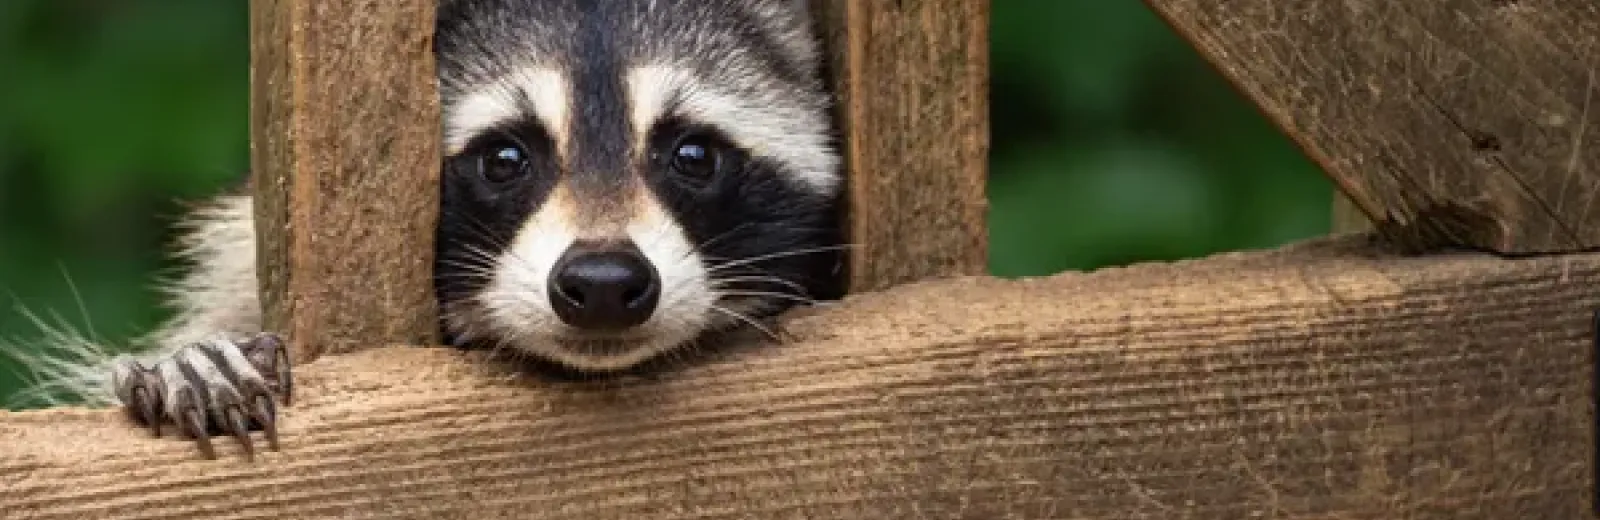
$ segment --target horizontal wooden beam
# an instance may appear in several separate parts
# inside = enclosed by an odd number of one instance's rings
[[[902,0],[898,1],[812,0],[827,46],[841,122],[842,142],[849,177],[847,237],[851,242],[848,287],[851,291],[871,291],[922,279],[987,273],[988,243],[986,186],[988,175],[989,127],[989,0]]]
[[[1385,235],[1415,249],[1460,246],[1512,254],[1584,251],[1600,248],[1600,83],[1600,2],[1565,0],[1452,0],[1420,1],[1145,0],[1325,169],[1338,186]]]
[[[1402,259],[1366,249],[1359,236],[1266,251],[1020,281],[966,278],[902,286],[792,317],[786,324],[797,343],[735,350],[648,378],[577,383],[508,375],[503,367],[445,349],[395,348],[324,357],[301,368],[296,403],[283,411],[283,447],[247,463],[233,443],[219,442],[221,460],[201,460],[192,442],[152,438],[116,410],[0,413],[0,508],[11,519],[325,518],[938,518],[1445,519],[1582,518],[1592,508],[1591,312],[1600,302],[1600,254],[1505,260],[1475,253]]]
[[[258,242],[258,265],[265,330],[285,334],[298,360],[385,342],[432,344],[438,329],[432,285],[433,233],[438,213],[439,117],[431,43],[435,0],[388,0],[381,2],[310,0],[263,0],[251,2],[251,125],[253,185]]]

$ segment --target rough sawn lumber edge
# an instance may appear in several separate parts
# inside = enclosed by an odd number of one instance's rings
[[[317,0],[259,0],[251,3],[251,155],[263,327],[286,336],[298,361],[383,343],[428,344],[437,343],[437,311],[431,281],[434,231],[438,216],[439,108],[431,45],[436,0],[388,0],[378,3]]]
[[[647,380],[603,383],[530,382],[440,348],[390,348],[322,358],[300,370],[300,400],[284,414],[284,449],[247,464],[235,447],[217,461],[200,460],[190,442],[150,438],[116,411],[52,410],[0,414],[0,507],[8,518],[584,518],[588,519],[681,518],[1579,518],[1590,505],[1589,317],[1600,296],[1600,254],[1506,260],[1482,255],[1386,257],[1347,237],[1268,251],[1021,281],[963,278],[906,285],[787,320],[797,344],[747,349]]]

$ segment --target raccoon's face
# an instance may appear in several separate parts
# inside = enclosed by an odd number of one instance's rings
[[[738,325],[813,298],[833,297],[839,240],[836,203],[842,182],[834,149],[828,99],[817,78],[818,62],[804,0],[448,0],[440,4],[436,41],[444,124],[444,151],[436,284],[450,341],[512,350],[582,370],[603,371],[627,368],[692,341],[706,331]]]

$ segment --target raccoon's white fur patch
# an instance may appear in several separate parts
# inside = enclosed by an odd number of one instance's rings
[[[453,101],[444,110],[444,145],[447,156],[459,153],[471,140],[486,130],[532,115],[544,125],[555,142],[557,151],[564,148],[570,101],[568,77],[559,69],[539,66],[525,66],[512,73],[484,83]]]
[[[588,51],[614,53],[623,72],[630,120],[639,136],[668,111],[711,125],[758,157],[774,163],[793,189],[832,195],[842,183],[838,157],[830,146],[829,97],[818,82],[799,79],[798,72],[815,68],[819,54],[804,0],[714,0],[666,3],[597,2],[446,2],[438,38],[440,91],[444,120],[439,134],[445,154],[455,155],[482,132],[533,116],[545,126],[557,154],[566,154],[575,117],[580,117],[569,73],[590,64]],[[521,227],[509,251],[496,253],[489,286],[468,300],[448,302],[443,314],[455,331],[584,368],[622,368],[681,345],[712,325],[743,321],[736,303],[724,302],[713,273],[729,265],[710,267],[684,228],[648,190],[641,189],[602,227],[594,229],[573,202],[552,194]],[[134,341],[132,354],[148,365],[195,343],[254,333],[260,329],[254,224],[249,196],[226,196],[190,215],[178,254],[192,269],[162,286],[176,315],[159,329]],[[626,234],[654,266],[663,284],[656,312],[636,332],[640,344],[606,357],[557,347],[565,326],[551,308],[546,285],[550,268],[572,242],[595,233]],[[109,383],[117,358],[89,337],[41,324],[46,344],[41,348],[9,349],[40,375],[39,391],[64,397],[59,401],[107,405],[117,402]],[[729,11],[747,13],[754,27],[733,26]],[[587,47],[580,35],[603,36],[605,45]],[[627,24],[614,25],[607,16],[626,17]]]
[[[692,339],[713,320],[717,296],[711,284],[711,277],[706,260],[684,230],[649,191],[639,190],[632,205],[635,212],[625,229],[628,235],[658,272],[662,286],[660,299],[654,314],[642,327],[652,338],[652,344],[631,353],[623,365],[633,364]]]
[[[251,196],[232,195],[217,197],[186,215],[174,256],[190,265],[187,273],[158,285],[174,315],[159,328],[130,342],[128,349],[113,349],[78,331],[33,320],[44,337],[23,348],[8,346],[4,349],[34,373],[35,385],[23,391],[17,401],[53,405],[72,403],[93,406],[109,406],[117,403],[111,373],[119,360],[130,356],[148,365],[169,357],[187,345],[258,332],[261,324],[256,267],[256,245]]]
[[[753,154],[780,162],[786,175],[791,176],[793,181],[825,194],[835,192],[841,180],[838,174],[838,159],[828,141],[830,134],[825,112],[806,104],[796,104],[792,98],[780,96],[781,91],[753,89],[731,92],[703,79],[688,68],[668,65],[639,66],[628,70],[625,77],[631,109],[631,122],[635,131],[641,134],[662,117],[676,114],[715,127],[736,144]],[[635,138],[636,143],[644,143],[643,138]]]
[[[489,283],[472,298],[480,308],[449,312],[446,318],[454,328],[474,337],[498,337],[521,344],[543,342],[527,340],[542,337],[563,324],[554,313],[548,292],[548,281],[552,267],[579,235],[574,222],[573,211],[558,187],[533,215],[523,222],[505,251],[494,254],[488,273]],[[479,254],[493,254],[486,251]]]
[[[149,338],[165,350],[176,349],[186,345],[216,340],[220,335],[241,336],[258,332],[262,326],[256,256],[256,238],[252,196],[221,196],[189,215],[185,223],[187,228],[180,241],[177,256],[191,266],[189,274],[162,285],[168,306],[176,310],[175,316]]]
[[[631,366],[692,339],[710,320],[715,297],[704,262],[684,231],[646,190],[635,190],[636,196],[628,205],[634,212],[617,232],[630,238],[661,277],[661,297],[650,319],[623,338],[640,343],[606,356],[566,347],[578,333],[559,319],[552,306],[548,280],[557,261],[574,241],[587,238],[612,238],[596,228],[584,229],[579,224],[574,203],[559,185],[519,230],[507,249],[493,260],[489,285],[472,298],[482,311],[450,312],[452,325],[470,335],[503,338],[500,348],[511,348],[576,367],[594,370],[613,370]]]

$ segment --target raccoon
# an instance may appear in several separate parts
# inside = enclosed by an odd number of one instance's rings
[[[445,343],[462,348],[492,348],[589,374],[614,373],[692,346],[707,334],[745,326],[798,305],[838,297],[842,242],[838,220],[842,175],[830,94],[807,0],[440,0],[434,42],[442,117],[441,209],[436,235],[435,288]],[[192,214],[175,254],[192,268],[165,287],[176,316],[141,340],[142,354],[112,357],[87,342],[56,350],[78,354],[39,357],[29,364],[48,376],[43,383],[82,403],[125,406],[151,428],[172,420],[214,458],[209,434],[231,432],[250,448],[246,428],[261,427],[276,447],[274,396],[287,397],[292,383],[282,340],[261,328],[250,195],[222,195]]]

